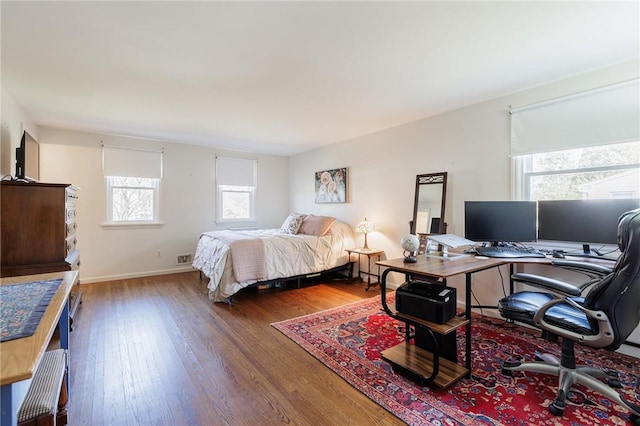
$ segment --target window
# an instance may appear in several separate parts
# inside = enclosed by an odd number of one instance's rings
[[[255,198],[257,161],[244,159],[223,157],[216,157],[217,209],[216,222],[242,222],[255,221]]]
[[[626,143],[539,153],[515,157],[516,167],[520,172],[516,177],[521,195],[520,199],[529,200],[595,199],[640,198],[640,142]]]
[[[514,161],[514,199],[525,200],[606,199],[631,197],[637,199],[640,195],[640,86],[640,79],[634,78],[581,92],[520,107],[510,109],[511,119],[511,154]]]
[[[254,216],[253,212],[254,188],[250,187],[223,185],[218,186],[218,204],[220,207],[218,218],[223,221],[251,220]]]
[[[160,223],[160,186],[162,174],[162,151],[149,151],[126,148],[103,146],[103,172],[105,177],[106,211],[106,225],[127,225],[156,224]]]
[[[115,176],[106,176],[107,195],[107,216],[112,223],[123,222],[159,222],[158,214],[159,198],[158,193],[159,179]]]

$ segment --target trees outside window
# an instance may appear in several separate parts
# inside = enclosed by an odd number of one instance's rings
[[[518,164],[517,170],[522,170],[516,175],[517,183],[521,189],[524,199],[529,200],[597,199],[620,198],[640,198],[640,142],[632,142],[533,154],[518,156],[515,160]]]
[[[124,223],[157,222],[159,219],[158,209],[159,205],[159,197],[158,193],[159,183],[159,179],[134,177],[112,176],[106,176],[107,197],[107,221],[110,223]]]

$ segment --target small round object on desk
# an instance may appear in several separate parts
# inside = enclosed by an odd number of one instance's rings
[[[412,234],[408,234],[401,238],[401,245],[404,251],[403,256],[404,254],[404,263],[416,263],[418,259],[414,256],[414,252],[418,250],[420,242],[417,236]]]

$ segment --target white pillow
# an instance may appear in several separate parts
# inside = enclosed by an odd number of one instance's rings
[[[306,215],[302,214],[295,213],[291,213],[284,222],[280,229],[281,233],[292,234],[297,234],[300,227]]]

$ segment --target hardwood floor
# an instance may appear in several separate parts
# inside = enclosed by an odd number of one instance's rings
[[[275,322],[341,305],[378,294],[375,288],[365,292],[363,283],[348,284],[342,281],[304,284],[302,289],[250,290],[234,296],[234,305],[214,304],[208,299],[206,285],[197,272],[100,283],[83,286],[83,297],[71,337],[71,398],[68,407],[70,425],[282,425],[394,425],[403,423],[350,385],[270,325]]]

